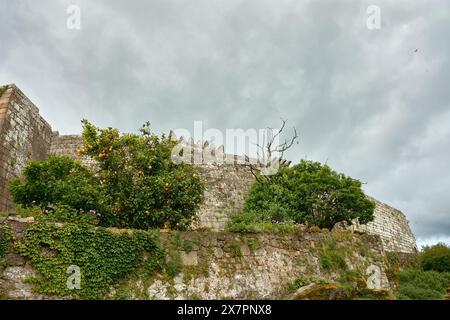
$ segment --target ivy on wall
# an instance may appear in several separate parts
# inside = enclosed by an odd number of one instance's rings
[[[166,266],[164,250],[159,246],[159,234],[155,231],[146,232],[142,231],[127,232],[115,234],[106,229],[88,225],[72,224],[62,224],[43,222],[39,222],[30,226],[17,248],[20,254],[29,258],[33,266],[38,272],[38,276],[27,280],[35,285],[35,290],[44,294],[86,299],[103,299],[113,286],[131,274],[137,267],[142,267],[148,275],[164,270]],[[70,289],[67,284],[68,278],[72,275],[68,271],[69,266],[76,266],[80,268],[81,280],[79,289]]]
[[[6,86],[0,86],[0,98],[2,96],[4,92],[8,89],[8,86],[4,85]]]
[[[0,261],[3,259],[6,254],[11,238],[11,233],[9,229],[6,225],[0,225]]]

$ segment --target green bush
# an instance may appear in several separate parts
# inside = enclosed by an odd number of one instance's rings
[[[176,164],[172,162],[171,157],[172,149],[176,143],[163,135],[160,137],[150,132],[148,123],[142,127],[139,134],[119,134],[118,130],[110,128],[100,129],[90,124],[87,120],[83,120],[83,133],[84,147],[80,150],[80,154],[88,155],[97,161],[99,165],[98,175],[101,183],[107,186],[106,191],[107,195],[110,200],[111,209],[102,219],[103,225],[144,229],[168,227],[175,229],[186,229],[195,218],[195,213],[203,199],[204,185],[193,167],[185,164]]]
[[[450,247],[444,243],[440,243],[432,246],[425,246],[422,251],[420,255],[421,261],[421,265],[423,270],[427,271],[431,270],[441,272],[450,272]]]
[[[249,223],[250,217],[253,222],[271,221],[282,222],[291,221],[297,223],[305,223],[322,228],[330,229],[339,221],[349,221],[358,218],[361,223],[366,223],[372,220],[375,204],[364,195],[359,181],[333,171],[329,166],[314,162],[302,160],[299,164],[289,168],[281,168],[276,175],[271,176],[268,180],[261,179],[255,182],[247,199],[245,207],[246,219],[245,223]]]
[[[81,210],[77,210],[69,206],[60,204],[60,205],[52,207],[47,208],[43,214],[37,217],[39,218],[48,221],[71,223],[86,223],[94,225],[97,225],[99,221],[99,216],[95,210],[91,210],[87,212]]]
[[[9,189],[15,203],[27,208],[38,206],[44,210],[60,204],[69,206],[74,209],[86,212],[93,210],[100,212],[104,212],[106,207],[105,188],[100,184],[100,180],[95,176],[92,170],[78,162],[66,156],[59,156],[51,155],[48,160],[42,161],[31,161],[25,168],[23,172],[23,177],[12,179],[9,184]]]
[[[98,129],[84,119],[83,124],[84,128],[83,133],[84,146],[78,153],[89,156],[97,161],[99,170],[95,171],[66,156],[61,157],[53,155],[46,161],[32,161],[26,167],[21,178],[11,179],[10,184],[10,191],[15,202],[26,210],[37,206],[41,208],[44,216],[51,220],[64,222],[73,221],[80,221],[96,223],[96,216],[100,217],[99,225],[142,229],[157,228],[187,229],[196,216],[196,211],[203,199],[204,185],[193,167],[185,164],[174,164],[171,160],[172,149],[176,143],[164,136],[160,137],[150,132],[148,124],[141,129],[141,134],[121,134],[115,129]]]
[[[431,300],[440,299],[445,295],[447,287],[450,287],[450,273],[445,272],[425,271],[411,269],[399,272],[397,276],[398,280],[398,287],[395,293],[398,299],[411,300]]]
[[[0,98],[2,96],[4,92],[8,89],[8,86],[4,85],[6,86],[0,86]]]

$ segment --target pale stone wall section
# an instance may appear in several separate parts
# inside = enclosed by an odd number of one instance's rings
[[[356,231],[365,232],[369,234],[379,235],[382,240],[385,251],[398,252],[403,252],[410,253],[417,252],[416,240],[409,226],[408,220],[402,212],[392,207],[373,198],[369,198],[376,203],[376,206],[373,221],[366,224],[360,224],[355,220],[349,229]]]
[[[248,167],[238,165],[224,164],[205,164],[196,166],[199,172],[206,184],[206,189],[204,195],[205,200],[198,211],[199,222],[193,228],[205,228],[217,231],[224,230],[229,220],[231,215],[241,213],[244,207],[245,199],[249,192],[254,179]]]
[[[83,143],[82,139],[80,135],[59,135],[59,132],[55,131],[57,132],[53,132],[53,136],[51,145],[50,150],[50,154],[60,155],[58,156],[66,155],[76,160],[80,161],[86,165],[92,168],[96,166],[95,160],[87,156],[83,156],[78,154],[78,150],[83,147]]]
[[[8,180],[16,176],[19,176],[27,163],[31,160],[42,160],[46,158],[49,151],[52,135],[51,127],[39,114],[39,109],[12,83],[0,99],[0,210],[6,211],[10,209],[14,206],[10,198],[8,190]]]
[[[133,292],[134,298],[139,299],[142,294],[150,299],[188,299],[193,295],[206,299],[272,299],[282,296],[288,285],[300,277],[314,275],[333,282],[338,280],[341,276],[337,273],[324,272],[320,265],[320,249],[324,241],[329,235],[318,233],[314,234],[292,235],[262,234],[244,235],[225,233],[183,233],[183,237],[193,240],[196,244],[190,254],[182,254],[183,269],[181,273],[173,281],[167,281],[162,277],[158,277],[146,287],[144,282],[130,283],[129,287],[138,289]],[[377,266],[380,271],[380,278],[379,289],[389,289],[390,285],[386,275],[386,269],[382,244],[378,236],[361,235],[351,237],[347,240],[338,240],[339,245],[347,245],[351,253],[345,260],[350,270],[358,270],[363,274],[369,266]],[[363,256],[358,248],[365,248],[367,255]],[[237,257],[236,251],[241,252]]]

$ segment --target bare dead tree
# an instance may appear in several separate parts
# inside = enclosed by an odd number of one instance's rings
[[[261,171],[268,168],[274,164],[281,166],[289,166],[290,161],[283,159],[284,153],[294,145],[298,138],[297,130],[294,126],[292,138],[284,140],[282,144],[275,145],[275,143],[285,129],[287,120],[281,119],[282,123],[281,127],[275,133],[268,137],[266,143],[266,136],[263,137],[263,144],[256,144],[257,148],[257,156],[258,160],[256,164],[248,163],[246,165],[250,170],[253,176],[259,181],[263,179],[267,180],[271,177],[267,175],[261,175]],[[267,132],[273,133],[274,129],[270,127],[266,127]]]

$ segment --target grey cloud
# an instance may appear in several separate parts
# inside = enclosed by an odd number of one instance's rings
[[[288,125],[295,125],[301,136],[300,144],[287,154],[295,162],[304,157],[328,163],[336,169],[364,181],[367,192],[405,212],[416,234],[424,244],[429,239],[450,238],[449,164],[450,160],[449,62],[450,4],[445,2],[411,1],[377,1],[382,13],[382,30],[370,31],[365,26],[366,8],[373,2],[335,1],[243,0],[212,1],[208,0],[132,1],[41,1],[21,0],[2,4],[0,15],[0,83],[15,82],[40,108],[42,113],[56,129],[63,133],[76,133],[81,130],[79,120],[85,117],[102,126],[115,126],[124,131],[135,131],[143,121],[149,120],[157,132],[178,128],[192,129],[194,120],[202,120],[210,128],[258,128],[278,125],[280,117],[289,119]],[[77,3],[82,9],[82,30],[67,30],[65,22],[67,5]]]

